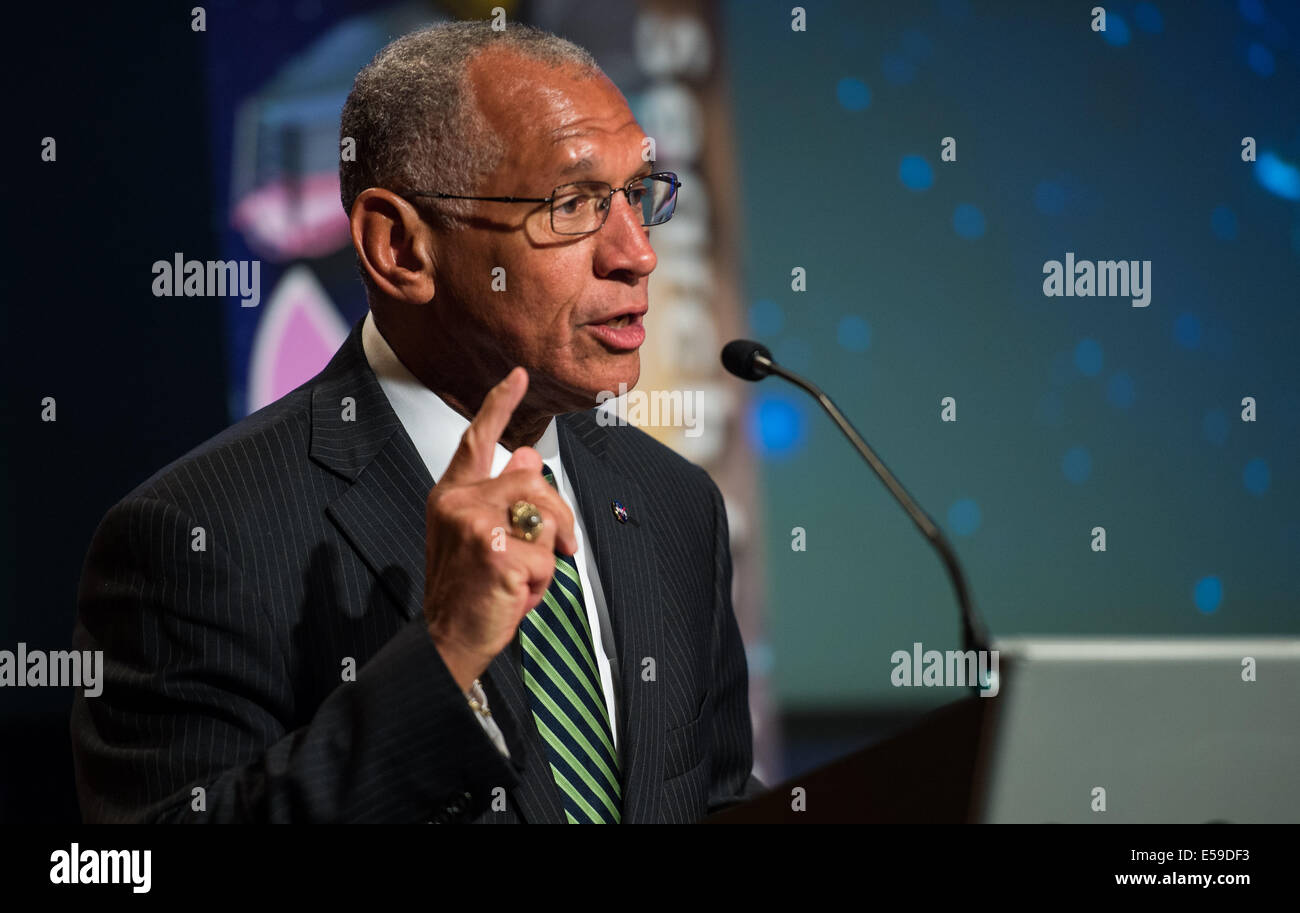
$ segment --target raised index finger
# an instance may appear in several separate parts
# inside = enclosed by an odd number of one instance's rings
[[[495,447],[528,388],[528,375],[523,367],[515,367],[506,377],[488,392],[478,412],[466,430],[456,451],[441,480],[475,481],[489,477]]]

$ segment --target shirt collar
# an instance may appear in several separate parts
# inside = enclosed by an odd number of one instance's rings
[[[411,374],[379,331],[369,311],[363,322],[362,341],[366,358],[396,415],[411,439],[435,483],[444,474],[470,422]],[[557,476],[562,472],[555,417],[553,417],[534,448]],[[512,453],[498,442],[494,450],[491,477],[499,475],[511,458]]]

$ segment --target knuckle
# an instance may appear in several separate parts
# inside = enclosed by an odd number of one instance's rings
[[[472,458],[477,455],[478,447],[477,435],[475,426],[471,424],[462,435],[460,447],[464,451],[465,455]]]
[[[454,527],[462,523],[461,513],[456,505],[445,500],[442,500],[430,507],[428,514],[429,525],[441,528]]]
[[[474,542],[483,546],[488,546],[494,530],[502,524],[493,523],[489,517],[480,513],[467,518],[464,522],[464,529]]]
[[[524,567],[512,562],[502,569],[502,576],[504,581],[510,589],[515,590],[528,588],[529,580],[528,570]]]

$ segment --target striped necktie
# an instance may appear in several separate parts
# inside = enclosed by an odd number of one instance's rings
[[[526,615],[518,628],[522,649],[522,671],[536,725],[546,747],[546,753],[570,823],[620,823],[621,790],[618,763],[610,734],[610,726],[576,565],[572,558],[557,553],[554,576],[543,601]],[[552,471],[544,463],[543,472],[550,485],[556,485]]]

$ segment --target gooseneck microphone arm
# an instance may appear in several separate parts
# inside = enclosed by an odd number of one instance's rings
[[[907,492],[882,461],[829,397],[817,386],[773,361],[769,351],[758,343],[738,340],[728,344],[723,353],[723,365],[733,374],[747,380],[758,380],[770,374],[779,376],[801,388],[815,398],[900,504],[940,556],[956,594],[961,613],[963,650],[988,650],[987,635],[973,607],[964,573],[955,554],[942,532]]]

